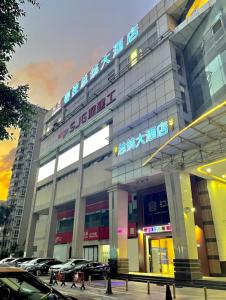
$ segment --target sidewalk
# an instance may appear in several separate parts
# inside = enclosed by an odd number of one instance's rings
[[[66,287],[60,287],[60,284],[53,287],[55,288],[64,293],[64,292],[78,298],[80,300],[103,300],[101,299],[110,300],[118,299],[133,300],[165,300],[166,288],[165,286],[161,286],[150,284],[150,295],[148,295],[147,290],[147,283],[135,282],[128,282],[128,292],[126,292],[125,282],[118,280],[112,280],[112,287],[113,295],[106,295],[105,281],[101,280],[96,281],[92,281],[91,286],[86,283],[86,290],[81,292],[79,286],[75,289],[71,289],[71,283],[66,283]],[[176,288],[176,299],[181,300],[205,300],[204,290],[199,288],[189,288]],[[212,290],[207,290],[207,300],[226,300],[226,291]],[[172,298],[173,296],[173,292],[171,287]]]

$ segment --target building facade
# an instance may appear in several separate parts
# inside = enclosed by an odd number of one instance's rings
[[[21,131],[20,134],[14,160],[7,201],[7,205],[12,209],[6,225],[6,234],[4,250],[10,253],[19,252],[23,252],[24,250],[28,224],[30,214],[33,195],[38,165],[37,161],[39,156],[40,145],[43,129],[44,116],[47,112],[47,110],[33,105],[33,109],[35,110],[36,114],[31,124],[30,130],[27,132]]]
[[[193,172],[194,166],[199,166],[200,160],[193,161],[193,169],[180,162],[172,168],[164,169],[161,163],[168,159],[169,163],[174,162],[174,155],[183,156],[185,150],[174,144],[177,133],[197,124],[195,120],[223,101],[225,92],[225,13],[226,5],[224,1],[216,1],[162,0],[137,24],[133,26],[95,66],[76,83],[46,116],[39,158],[39,169],[33,201],[26,247],[26,255],[45,256],[55,256],[62,259],[70,257],[83,257],[93,260],[116,262],[118,272],[145,272],[173,274],[178,278],[189,279],[200,278],[201,274],[208,275],[219,275],[225,274],[224,239],[218,238],[223,222],[217,227],[217,208],[209,187],[210,178],[200,172]],[[198,143],[180,136],[180,141],[187,142],[193,148],[198,149]],[[164,145],[172,146],[170,151],[162,151]],[[220,182],[222,192],[225,184]],[[206,156],[204,162],[210,162]]]

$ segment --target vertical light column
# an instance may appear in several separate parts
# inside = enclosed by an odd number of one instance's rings
[[[117,266],[117,273],[124,272],[128,272],[128,192],[123,190],[118,186],[113,186],[109,191],[109,232],[110,254],[110,261],[114,261]]]
[[[180,172],[175,172],[171,173],[165,173],[165,180],[168,202],[169,211],[170,215],[170,220],[172,227],[172,231],[174,247],[175,257],[174,263],[175,267],[175,279],[182,280],[188,280],[197,279],[201,277],[200,268],[198,257],[197,247],[195,235],[195,229],[194,214],[190,179],[190,175],[186,173]]]
[[[225,237],[226,225],[226,184],[213,180],[208,180],[207,183],[208,190],[210,201],[213,219],[212,225],[210,221],[209,226],[210,227],[214,225],[214,227],[216,235],[216,239],[218,251],[218,252],[217,254],[216,248],[211,247],[211,244],[209,247],[212,251],[212,256],[218,257],[219,252],[219,256],[221,271],[224,275],[226,272],[226,235]]]
[[[72,249],[72,257],[77,258],[82,258],[83,256],[84,231],[85,219],[85,217],[86,199],[81,196],[82,192],[83,182],[83,153],[84,139],[82,135],[80,138],[80,145],[79,162],[78,175],[78,179],[79,183],[78,190],[76,197],[75,207],[74,218],[73,230]]]

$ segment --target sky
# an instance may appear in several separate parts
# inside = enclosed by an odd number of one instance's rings
[[[19,84],[30,84],[29,101],[42,107],[49,109],[55,105],[64,95],[69,88],[85,74],[111,49],[116,42],[130,30],[130,28],[141,20],[159,0],[83,0],[40,0],[40,9],[27,3],[23,6],[26,11],[26,17],[19,21],[27,37],[27,41],[21,48],[17,48],[13,57],[8,66],[10,72],[13,76],[11,84],[16,87]],[[6,199],[17,142],[17,137],[14,140],[6,142],[0,142],[0,200]],[[15,132],[15,138],[19,134]]]

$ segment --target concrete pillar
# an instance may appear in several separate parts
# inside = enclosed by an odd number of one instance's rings
[[[32,214],[30,216],[29,222],[27,235],[26,240],[25,247],[24,256],[30,256],[30,258],[33,254],[33,247],[35,234],[37,219],[38,221],[38,214],[36,214],[32,212]]]
[[[118,186],[113,186],[109,191],[109,232],[110,254],[110,261],[115,261],[117,265],[117,269],[118,273],[128,272],[128,192],[123,190]]]
[[[54,208],[54,204],[56,192],[57,174],[58,156],[59,156],[57,152],[56,157],[56,159],[54,173],[52,188],[51,198],[49,210],[48,223],[46,230],[46,242],[44,250],[44,256],[47,257],[53,257],[54,245],[56,230],[57,220],[56,213],[56,209]]]
[[[200,265],[198,260],[197,243],[196,245],[194,215],[192,197],[190,178],[189,174],[182,172],[174,172],[170,173],[166,173],[165,176],[166,189],[167,193],[170,218],[171,223],[173,232],[172,233],[174,246],[175,258],[174,263],[175,271],[175,280],[186,280],[199,279],[201,276],[200,269]]]
[[[84,139],[82,135],[80,138],[80,150],[79,157],[78,178],[80,185],[79,184],[77,195],[75,195],[76,200],[75,204],[74,221],[73,229],[72,250],[72,257],[75,258],[83,258],[83,251],[84,235],[85,219],[86,199],[81,196],[82,195],[83,179],[83,149]]]
[[[212,225],[210,221],[209,226],[213,226],[214,225],[216,236],[217,247],[218,249],[218,254],[216,248],[210,247],[212,251],[212,256],[218,256],[219,253],[219,257],[221,269],[222,274],[226,274],[226,237],[224,233],[226,232],[226,221],[225,223],[226,217],[226,184],[219,181],[212,180],[208,180],[207,185],[210,201],[213,219]]]

